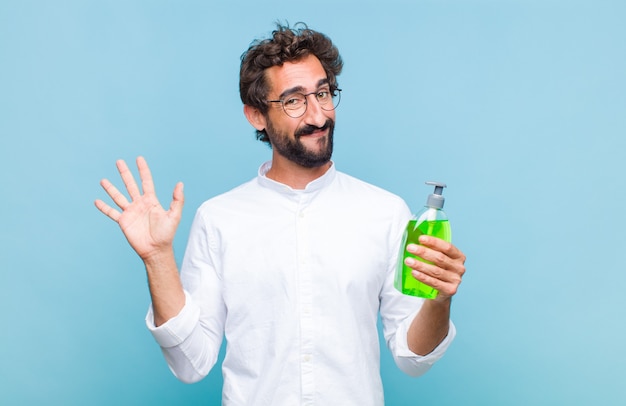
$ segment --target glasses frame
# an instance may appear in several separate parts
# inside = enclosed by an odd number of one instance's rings
[[[333,90],[330,90],[331,96],[331,100],[337,98],[337,103],[331,102],[331,108],[325,108],[325,106],[320,103],[317,94],[321,92],[319,90],[305,94],[300,92],[295,92],[291,94],[301,94],[304,98],[304,103],[305,107],[302,113],[296,116],[289,113],[285,107],[284,102],[286,98],[278,100],[266,100],[267,103],[281,103],[282,109],[289,117],[294,118],[298,118],[303,116],[306,112],[308,108],[308,96],[315,95],[315,98],[319,105],[322,110],[327,111],[332,111],[336,109],[340,103],[341,99],[341,93],[342,89],[337,88]]]

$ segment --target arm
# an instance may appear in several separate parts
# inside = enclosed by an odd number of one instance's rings
[[[188,242],[180,270],[180,278],[185,291],[185,303],[183,309],[174,317],[156,327],[154,305],[150,308],[146,317],[146,325],[159,345],[171,370],[177,378],[184,382],[190,383],[199,381],[207,375],[217,361],[223,337],[226,314],[221,280],[216,269],[215,257],[211,251],[208,226],[201,209],[198,209],[191,225]]]
[[[100,182],[102,186],[121,211],[111,207],[101,200],[96,200],[95,205],[100,211],[118,224],[129,243],[145,264],[153,306],[155,325],[160,325],[178,314],[185,304],[185,298],[175,260],[173,249],[173,239],[181,217],[184,199],[182,182],[176,185],[169,210],[164,210],[157,199],[150,170],[144,158],[138,157],[137,162],[143,190],[143,195],[126,163],[122,159],[115,162],[130,198],[130,202],[111,182],[105,179]]]
[[[408,344],[411,351],[420,355],[425,355],[431,352],[445,339],[449,328],[450,310],[452,297],[457,291],[465,271],[465,255],[453,245],[440,239],[421,235],[420,240],[421,246],[412,244],[407,247],[408,251],[433,263],[429,264],[409,258],[405,259],[406,264],[414,269],[413,276],[420,281],[439,290],[437,297],[431,300],[426,300],[410,325],[407,335]]]

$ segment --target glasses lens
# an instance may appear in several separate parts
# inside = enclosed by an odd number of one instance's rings
[[[318,93],[317,97],[320,105],[323,110],[329,111],[333,110],[338,106],[341,99],[341,89],[336,89],[331,92],[326,92],[324,96]]]
[[[296,118],[302,116],[306,110],[306,99],[304,95],[300,93],[295,93],[285,97],[282,104],[285,111],[289,116]]]

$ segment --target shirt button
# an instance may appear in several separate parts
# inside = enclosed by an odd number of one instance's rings
[[[305,217],[305,213],[301,211],[300,213],[299,211],[299,216],[300,218],[304,218]]]
[[[310,362],[312,357],[310,356],[312,355],[304,355],[303,357],[303,361],[308,363],[309,362]]]

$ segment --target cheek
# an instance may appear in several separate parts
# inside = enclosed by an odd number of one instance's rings
[[[333,111],[324,111],[326,117],[334,122],[336,121],[336,113],[335,115],[336,110],[331,110]]]
[[[288,135],[293,136],[297,129],[303,125],[300,119],[295,119],[287,117],[282,117],[272,122],[275,128],[279,133]]]
[[[287,135],[290,137],[292,137],[301,124],[300,119],[296,119],[274,115],[269,114],[267,122],[267,127],[271,129],[275,134]]]

